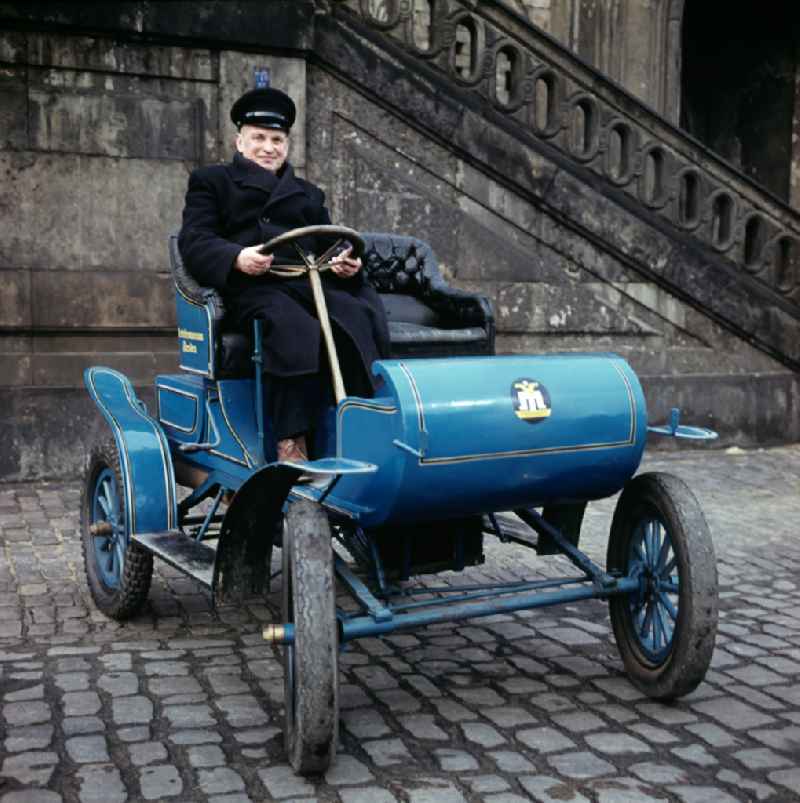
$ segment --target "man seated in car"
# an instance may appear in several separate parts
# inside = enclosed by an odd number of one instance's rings
[[[270,271],[274,264],[299,261],[292,245],[277,248],[274,254],[262,254],[261,245],[278,235],[294,228],[331,223],[322,189],[295,175],[289,160],[290,130],[296,118],[296,106],[289,96],[273,87],[248,91],[233,104],[230,117],[237,128],[236,152],[231,163],[198,168],[190,174],[178,246],[189,271],[201,285],[218,289],[226,304],[226,324],[245,332],[251,331],[254,318],[263,320],[264,371],[267,376],[267,410],[276,440],[279,460],[308,459],[306,438],[324,406],[331,403],[331,382],[308,276],[279,277]],[[346,389],[351,395],[372,396],[371,362],[389,355],[388,326],[380,298],[364,277],[360,259],[353,259],[350,247],[335,258],[332,270],[322,273],[325,297],[335,336]],[[304,251],[320,255],[330,244],[321,238],[307,237],[299,242]]]

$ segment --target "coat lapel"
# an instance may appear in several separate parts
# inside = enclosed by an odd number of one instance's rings
[[[231,164],[231,171],[233,179],[239,186],[254,188],[262,191],[268,195],[272,194],[279,183],[277,176],[244,157],[240,153],[236,153]]]
[[[265,208],[265,212],[269,210],[289,198],[299,194],[305,194],[301,185],[296,181],[291,164],[287,162],[282,173],[278,179],[277,185],[272,192]]]
[[[262,168],[253,162],[243,157],[240,153],[236,153],[231,164],[231,173],[234,181],[241,186],[255,188],[264,192],[268,196],[261,214],[265,214],[275,206],[294,196],[306,194],[303,188],[295,178],[293,169],[290,163],[286,162],[283,172],[278,176]]]

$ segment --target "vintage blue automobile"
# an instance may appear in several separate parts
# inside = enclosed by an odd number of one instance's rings
[[[614,354],[578,353],[538,356],[494,356],[492,313],[486,300],[447,288],[425,243],[411,238],[359,234],[343,227],[323,227],[322,233],[351,242],[387,303],[393,342],[401,356],[372,366],[382,385],[374,399],[346,396],[331,353],[337,402],[319,424],[313,461],[275,463],[273,440],[263,410],[260,327],[251,336],[225,331],[224,310],[216,292],[198,286],[183,268],[174,236],[169,245],[177,295],[181,374],[156,377],[156,411],[148,412],[123,374],[96,366],[85,372],[86,388],[109,424],[111,437],[90,456],[80,512],[87,581],[98,608],[117,620],[135,615],[147,598],[155,555],[194,578],[221,602],[268,591],[273,544],[282,545],[282,622],[264,628],[266,640],[284,645],[286,748],[293,769],[302,774],[323,772],[335,755],[338,726],[337,651],[350,640],[448,620],[460,620],[584,599],[608,599],[615,638],[630,680],[654,699],[669,700],[692,691],[710,666],[717,624],[717,574],[712,540],[700,507],[690,489],[675,476],[657,473],[636,476],[648,432],[709,439],[712,432],[678,424],[649,428],[642,387],[628,363]],[[577,569],[570,576],[505,583],[425,586],[417,598],[411,579],[426,572],[459,571],[483,562],[486,533],[549,554],[563,554]],[[578,549],[581,522],[588,502],[619,493],[603,569]],[[301,254],[310,281],[317,287],[328,258]],[[336,606],[336,579],[355,604]],[[282,235],[265,249],[310,232],[304,229]],[[319,314],[327,338],[323,294]],[[499,512],[515,511],[514,527]]]

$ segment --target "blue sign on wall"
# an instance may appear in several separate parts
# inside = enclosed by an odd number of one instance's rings
[[[256,89],[266,88],[270,86],[270,72],[269,68],[263,67],[256,67],[254,70],[254,81]]]

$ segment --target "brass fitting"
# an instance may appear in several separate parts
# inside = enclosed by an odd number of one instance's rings
[[[89,533],[93,536],[113,535],[113,527],[111,523],[106,521],[92,523],[89,528]]]
[[[270,643],[282,643],[285,638],[285,629],[283,625],[270,624],[263,627],[262,636],[264,640]]]

